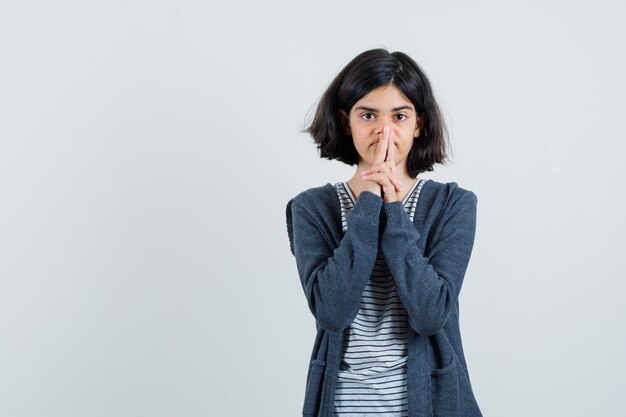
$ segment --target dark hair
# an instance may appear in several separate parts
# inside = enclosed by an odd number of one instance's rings
[[[410,176],[414,179],[420,172],[433,171],[433,165],[437,163],[445,164],[447,157],[447,148],[448,132],[439,108],[433,95],[429,80],[419,65],[407,55],[401,52],[389,52],[382,48],[365,51],[350,61],[335,78],[320,99],[313,121],[305,131],[311,134],[322,158],[336,159],[349,165],[358,164],[360,158],[352,139],[343,129],[338,110],[343,110],[348,114],[357,101],[374,89],[383,86],[394,85],[410,100],[415,107],[417,115],[424,118],[425,122],[419,137],[415,139],[407,158],[407,169]]]

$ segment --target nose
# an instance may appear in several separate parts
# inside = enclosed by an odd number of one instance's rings
[[[383,133],[383,129],[387,126],[390,130],[393,128],[389,117],[381,117],[376,127],[376,134],[381,134]]]

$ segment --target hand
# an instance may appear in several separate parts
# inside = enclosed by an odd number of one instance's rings
[[[362,183],[360,191],[368,191],[382,198],[383,197],[382,192],[381,186],[375,182],[366,180],[362,178],[361,183]]]
[[[389,127],[385,126],[382,133],[379,136],[379,140],[373,166],[369,169],[361,172],[363,180],[375,182],[382,187],[383,199],[385,203],[397,201],[401,200],[399,193],[401,192],[401,182],[397,175],[395,159],[395,149],[393,136]]]

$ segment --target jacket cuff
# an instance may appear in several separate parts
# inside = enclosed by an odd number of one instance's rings
[[[404,217],[407,217],[407,214],[401,201],[393,201],[395,202],[383,203],[383,210],[385,217],[385,229],[401,228],[404,221]]]
[[[381,208],[383,204],[383,198],[371,192],[367,191],[362,191],[353,208],[349,214],[353,214],[355,216],[363,217],[378,222],[380,215]]]

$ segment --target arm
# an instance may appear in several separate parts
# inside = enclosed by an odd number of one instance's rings
[[[369,279],[377,258],[378,248],[380,211],[383,203],[383,199],[373,193],[364,191],[360,195],[354,207],[346,216],[347,229],[340,242],[339,246],[333,250],[322,233],[316,217],[311,214],[307,207],[306,201],[295,201],[287,205],[287,221],[293,253],[296,259],[297,268],[309,307],[319,325],[327,330],[339,331],[348,327],[357,315],[360,305],[362,294]]]
[[[424,258],[417,244],[420,234],[400,202],[384,203],[383,212],[386,217],[386,222],[381,239],[381,249],[395,281],[397,292],[407,312],[410,326],[417,332],[424,335],[433,335],[443,328],[457,301],[473,247],[476,225],[477,197],[472,191],[466,191],[453,201],[442,221],[444,221],[428,256]]]

